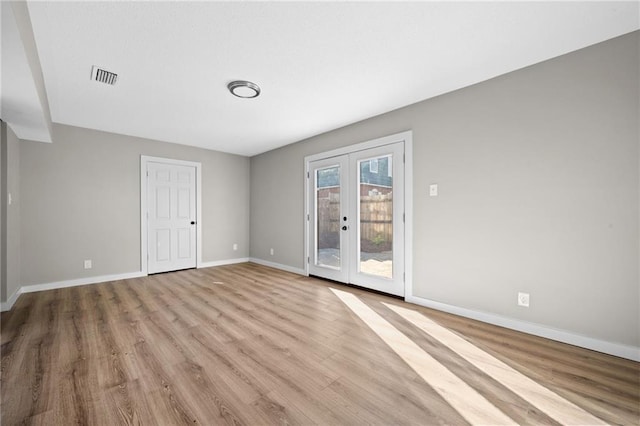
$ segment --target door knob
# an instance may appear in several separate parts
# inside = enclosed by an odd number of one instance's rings
[[[343,227],[342,225],[342,230],[345,231],[347,230],[347,226],[345,224]]]
[[[191,221],[190,223],[191,225],[195,225],[197,223],[195,221]]]

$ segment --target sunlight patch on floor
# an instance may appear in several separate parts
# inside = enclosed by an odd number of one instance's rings
[[[467,361],[522,398],[562,424],[589,425],[600,425],[606,423],[509,366],[446,328],[441,326],[417,311],[386,303],[381,303],[385,306],[462,357]]]
[[[513,420],[492,404],[460,378],[454,374],[352,293],[331,288],[332,292],[437,392],[448,403],[472,424],[515,424]],[[430,336],[521,398],[533,405],[561,424],[586,425],[601,425],[608,424],[486,352],[444,327],[436,323],[417,311],[391,304],[382,302],[383,305],[411,324]]]
[[[350,293],[331,288],[332,292],[361,319],[395,352],[445,400],[467,420],[472,424],[490,424],[494,425],[515,424],[517,423],[493,405],[475,390],[432,357],[416,344],[354,295]]]

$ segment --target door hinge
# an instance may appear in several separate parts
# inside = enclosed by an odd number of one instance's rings
[[[308,265],[310,262],[310,257],[308,257],[307,259]]]
[[[149,176],[149,172],[147,170],[146,172],[146,176],[148,177]]]
[[[403,153],[403,163],[405,163],[405,153]]]
[[[307,172],[307,177],[309,180],[310,176],[310,172]]]
[[[310,219],[310,215],[308,213],[307,215],[307,221],[311,220]]]
[[[403,271],[403,282],[405,282],[406,276],[406,275]]]
[[[405,213],[403,213],[403,224],[405,221]]]

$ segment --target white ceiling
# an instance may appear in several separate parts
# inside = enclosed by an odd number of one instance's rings
[[[246,2],[29,2],[29,9],[54,122],[189,145],[245,155],[253,155],[570,52],[639,29],[639,2],[573,2],[472,2],[378,3],[314,2],[310,3]],[[261,96],[253,100],[234,98],[226,89],[227,83],[238,78],[256,82],[262,89]],[[97,65],[119,74],[115,87],[90,81],[91,65]]]

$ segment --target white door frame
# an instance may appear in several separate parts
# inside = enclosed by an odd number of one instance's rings
[[[303,222],[305,227],[304,232],[304,267],[305,275],[309,276],[309,261],[310,257],[309,246],[309,223],[310,213],[309,209],[310,199],[308,180],[310,176],[310,165],[312,161],[320,160],[399,142],[404,142],[405,163],[404,167],[405,177],[404,182],[405,188],[404,192],[405,232],[404,249],[405,253],[404,258],[405,263],[404,268],[405,273],[404,282],[404,298],[406,299],[413,296],[412,275],[413,251],[413,151],[412,130],[403,132],[320,153],[304,157],[304,215]]]
[[[141,155],[140,160],[140,208],[141,218],[141,272],[148,276],[148,228],[147,205],[147,166],[150,162],[194,167],[196,171],[196,268],[200,268],[202,264],[202,239],[201,232],[202,228],[201,207],[201,162],[196,162]]]

